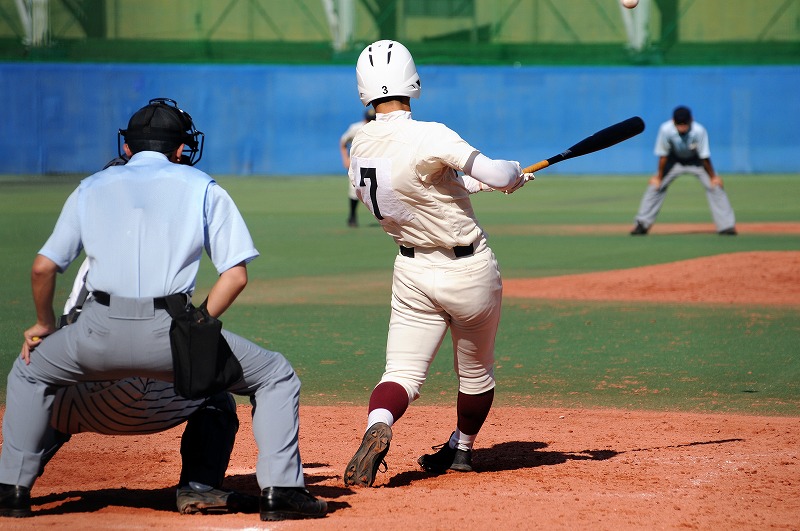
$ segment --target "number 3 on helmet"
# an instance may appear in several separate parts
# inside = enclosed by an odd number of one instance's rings
[[[358,59],[356,68],[359,96],[363,104],[367,106],[374,100],[390,96],[404,96],[419,98],[421,90],[421,84],[413,58],[407,48],[399,42],[390,40],[380,40],[369,45],[362,51]]]

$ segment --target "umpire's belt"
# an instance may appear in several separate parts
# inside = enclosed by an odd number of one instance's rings
[[[474,254],[475,250],[474,244],[470,244],[465,246],[457,246],[452,248],[452,252],[455,256],[455,258],[460,258],[470,256]],[[411,258],[415,258],[415,249],[411,247],[406,247],[401,245],[399,246],[400,254],[406,257]]]
[[[92,294],[95,301],[100,304],[104,306],[109,306],[111,297],[108,293],[101,291],[93,291]],[[153,299],[153,308],[158,309],[164,310],[168,309],[167,298],[165,297],[157,297]],[[179,294],[184,296],[186,294]]]

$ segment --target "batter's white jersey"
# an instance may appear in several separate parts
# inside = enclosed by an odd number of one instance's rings
[[[441,123],[413,121],[410,112],[397,111],[378,115],[376,120],[365,125],[353,140],[349,174],[360,198],[380,222],[383,229],[402,247],[394,263],[391,312],[386,349],[386,366],[381,382],[394,382],[404,387],[411,402],[417,398],[438,349],[449,328],[453,342],[454,362],[461,392],[473,395],[491,390],[495,385],[493,371],[495,338],[501,311],[502,284],[496,260],[475,217],[464,180],[458,174],[478,151]]]
[[[400,246],[428,248],[435,247],[451,248],[475,243],[482,235],[469,199],[469,193],[462,181],[456,178],[456,170],[462,170],[476,150],[456,133],[440,123],[412,120],[410,112],[396,111],[388,114],[379,114],[376,120],[369,122],[360,129],[352,143],[349,175],[359,197],[380,222],[383,228]]]

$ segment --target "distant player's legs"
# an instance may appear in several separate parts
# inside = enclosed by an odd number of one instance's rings
[[[359,200],[356,194],[355,188],[348,178],[348,226],[352,227],[356,227],[358,225],[357,220],[357,208],[360,201]]]
[[[706,196],[709,206],[717,231],[721,231],[735,228],[735,217],[734,212],[724,188],[717,186],[712,186],[710,178],[708,174],[703,167],[697,166],[691,171],[698,179],[702,184],[706,192]]]
[[[664,176],[659,186],[655,186],[649,184],[641,200],[639,208],[635,218],[635,222],[642,225],[645,229],[649,229],[654,223],[663,205],[668,187],[679,175],[685,172],[685,167],[680,164],[676,164],[664,172]]]

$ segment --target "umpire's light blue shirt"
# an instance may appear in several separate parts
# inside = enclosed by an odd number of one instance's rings
[[[654,150],[654,154],[660,157],[672,154],[682,161],[695,158],[706,159],[711,157],[708,135],[707,131],[703,125],[693,120],[687,133],[683,135],[679,133],[676,126],[671,119],[661,124],[658,132]]]
[[[52,234],[39,253],[54,261],[63,272],[84,249],[89,262],[88,289],[130,298],[155,297],[182,292],[193,292],[204,247],[219,274],[241,262],[248,262],[258,256],[246,224],[230,196],[208,175],[194,167],[172,163],[161,153],[140,151],[126,165],[110,167],[85,179],[66,201]]]

